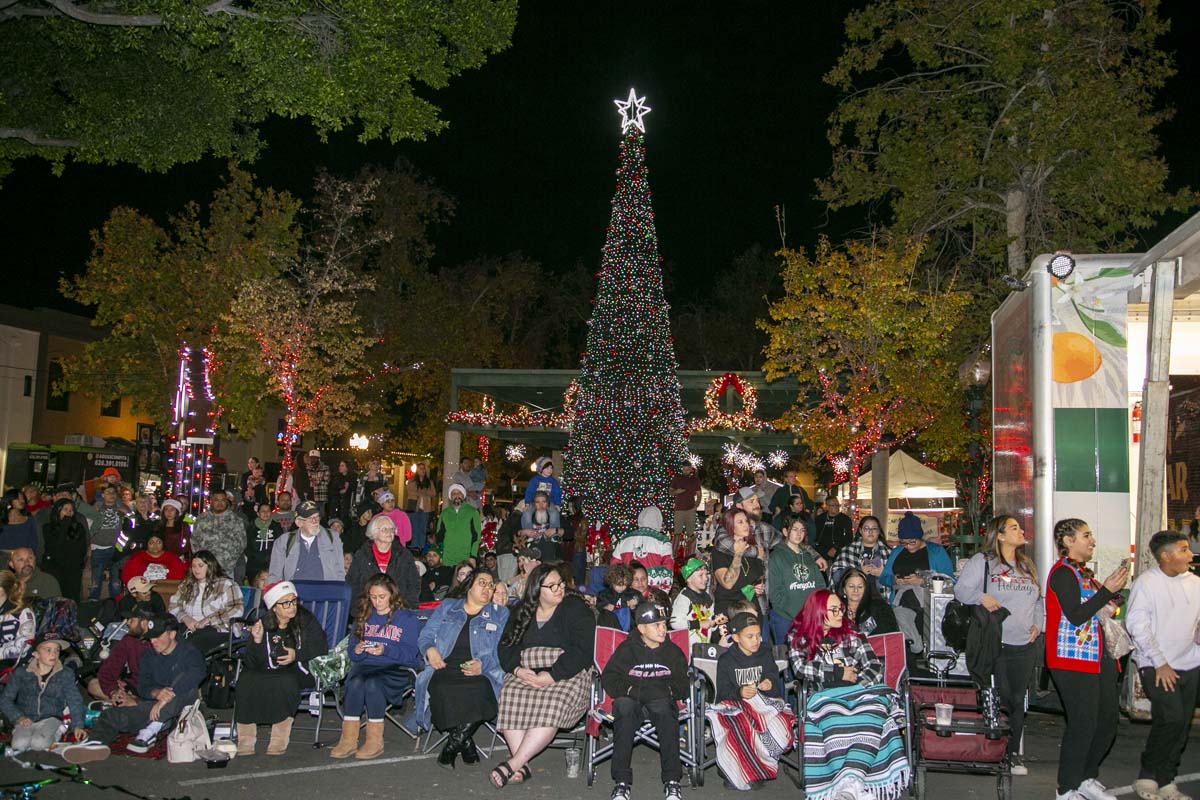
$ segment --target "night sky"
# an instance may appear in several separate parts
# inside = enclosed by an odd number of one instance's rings
[[[323,145],[304,121],[275,121],[263,131],[269,147],[252,169],[263,183],[307,196],[318,167],[351,176],[361,165],[407,158],[457,199],[455,219],[437,233],[435,263],[456,263],[478,256],[524,251],[554,274],[579,260],[597,265],[609,215],[619,139],[619,117],[612,102],[634,86],[654,110],[647,118],[647,152],[660,244],[675,302],[694,295],[731,257],[757,242],[773,249],[779,242],[772,208],[779,203],[787,208],[789,244],[810,244],[821,231],[838,238],[855,222],[849,217],[826,218],[812,181],[826,173],[830,161],[824,122],[837,97],[821,80],[840,50],[842,18],[852,3],[745,0],[736,3],[656,2],[561,3],[554,0],[523,1],[512,46],[479,69],[453,79],[448,89],[430,94],[450,128],[425,142],[360,145],[352,131],[333,136]],[[65,177],[55,178],[43,161],[23,159],[0,188],[0,232],[8,280],[3,303],[81,310],[57,295],[57,276],[82,270],[91,250],[90,235],[116,205],[130,205],[162,220],[190,200],[207,202],[225,167],[216,159],[177,167],[166,174],[148,174],[131,167],[68,166]],[[1167,0],[1162,11],[1175,24],[1163,47],[1176,55],[1178,71],[1162,96],[1177,112],[1159,131],[1175,185],[1200,186],[1200,157],[1195,148],[1200,102],[1193,88],[1200,79],[1200,64],[1193,44],[1200,35],[1200,17],[1189,0]],[[1172,216],[1145,237],[1150,244],[1183,219]]]

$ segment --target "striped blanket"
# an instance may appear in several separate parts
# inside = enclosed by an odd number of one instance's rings
[[[908,787],[910,770],[903,743],[903,711],[899,696],[884,685],[864,686],[854,685],[817,692],[809,698],[805,731],[804,753],[805,789],[811,800],[830,800],[843,793],[880,800],[897,800]]]
[[[732,785],[741,790],[749,789],[751,784],[777,778],[779,757],[794,747],[793,729],[795,717],[782,700],[757,694],[752,699],[735,702],[727,701],[708,706],[705,713],[712,727],[717,763],[721,772]]]

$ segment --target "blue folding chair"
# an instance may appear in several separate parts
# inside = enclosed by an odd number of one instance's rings
[[[255,587],[241,586],[240,590],[242,595],[243,605],[242,614],[233,620],[229,630],[229,636],[226,653],[226,657],[233,658],[235,648],[245,644],[250,638],[246,627],[252,620],[261,603],[261,591]]]
[[[328,647],[332,650],[345,636],[351,611],[352,591],[350,586],[342,581],[293,581],[300,604],[316,617],[326,634]],[[315,688],[303,691],[299,710],[306,710],[316,718],[313,747],[318,748],[322,746],[320,739],[324,710],[328,708],[338,711],[337,686],[324,686],[318,678]]]

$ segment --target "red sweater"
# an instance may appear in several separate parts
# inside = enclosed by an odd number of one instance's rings
[[[117,688],[123,672],[127,668],[129,674],[125,681],[127,690],[136,695],[139,660],[150,648],[150,643],[135,636],[127,635],[112,646],[109,657],[102,662],[97,675],[102,691],[110,697]]]
[[[129,558],[121,572],[122,583],[126,583],[135,576],[143,576],[152,583],[162,580],[182,580],[186,577],[187,565],[179,556],[173,553],[165,552],[156,557],[150,556],[146,550],[140,550]]]

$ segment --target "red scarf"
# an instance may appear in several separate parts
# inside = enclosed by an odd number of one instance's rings
[[[378,568],[381,573],[385,573],[390,560],[391,550],[384,552],[380,552],[374,543],[372,543],[371,550]]]

